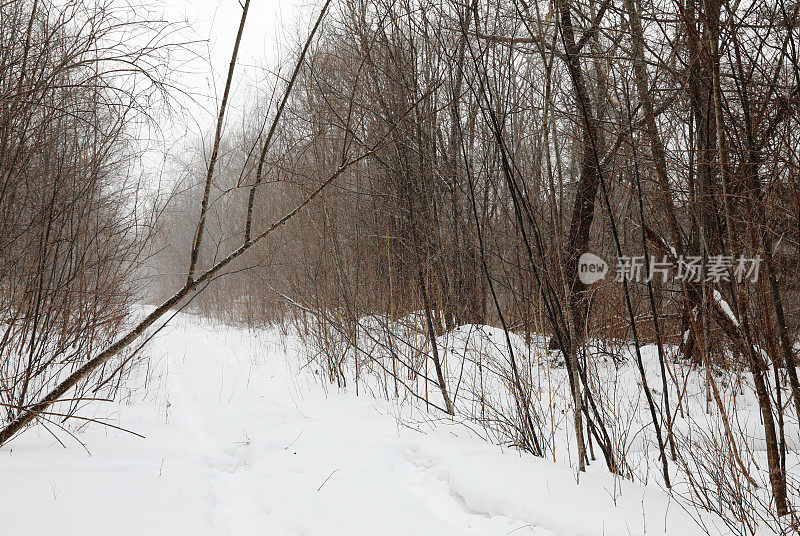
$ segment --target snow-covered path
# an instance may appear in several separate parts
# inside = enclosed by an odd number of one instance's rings
[[[77,434],[91,452],[91,457],[73,438],[59,434],[69,448],[63,449],[44,428],[33,429],[0,451],[0,525],[11,526],[13,535],[123,535],[373,535],[558,535],[700,534],[698,527],[662,491],[620,482],[599,474],[584,475],[579,487],[569,467],[493,447],[472,436],[465,427],[453,423],[423,424],[425,434],[399,424],[392,405],[367,395],[324,390],[308,366],[303,369],[290,340],[282,342],[278,331],[249,334],[183,315],[153,341],[151,366],[138,372],[127,396],[120,404],[97,406],[98,416],[110,416],[110,421],[145,435],[146,440],[95,424]]]

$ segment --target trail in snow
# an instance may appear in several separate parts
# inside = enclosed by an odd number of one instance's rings
[[[255,333],[227,328],[183,314],[153,341],[151,371],[137,375],[122,403],[97,407],[100,415],[110,415],[115,423],[148,436],[146,440],[94,425],[78,434],[92,452],[91,457],[73,440],[65,451],[43,429],[33,429],[0,451],[0,520],[14,535],[181,534],[231,536],[266,535],[347,536],[370,535],[569,535],[701,534],[693,522],[659,490],[617,482],[604,475],[585,475],[579,487],[570,468],[514,452],[506,452],[472,437],[466,429],[454,424],[433,426],[424,434],[399,425],[391,403],[349,393],[325,391],[311,369],[302,369],[289,337],[284,348],[277,330]]]

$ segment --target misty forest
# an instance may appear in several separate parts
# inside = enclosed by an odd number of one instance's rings
[[[790,535],[800,533],[800,1],[794,0],[318,0],[294,3],[241,0],[0,0],[0,533],[18,536],[53,534],[263,535]]]

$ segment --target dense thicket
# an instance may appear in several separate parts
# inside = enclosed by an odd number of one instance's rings
[[[10,422],[64,376],[112,340],[127,318],[135,285],[130,276],[140,260],[147,221],[136,219],[141,207],[134,200],[140,183],[133,178],[130,139],[142,117],[146,98],[154,93],[158,71],[152,46],[137,50],[123,38],[144,27],[139,23],[123,22],[110,6],[80,2],[14,1],[0,3],[0,315],[0,422]],[[69,414],[79,405],[83,390],[94,386],[87,383],[59,411]],[[145,66],[150,67],[149,82],[142,74]]]

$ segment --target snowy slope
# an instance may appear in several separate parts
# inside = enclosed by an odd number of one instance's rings
[[[582,475],[579,486],[570,467],[489,445],[460,424],[418,415],[418,430],[400,423],[391,402],[323,388],[311,367],[304,367],[294,339],[274,330],[253,333],[234,329],[182,314],[152,341],[150,363],[140,368],[121,402],[93,406],[98,416],[143,435],[146,439],[92,423],[76,433],[92,454],[61,431],[66,450],[42,427],[31,430],[0,450],[0,525],[6,535],[123,535],[417,535],[572,535],[703,534],[694,521],[661,490],[616,480],[605,474]]]

